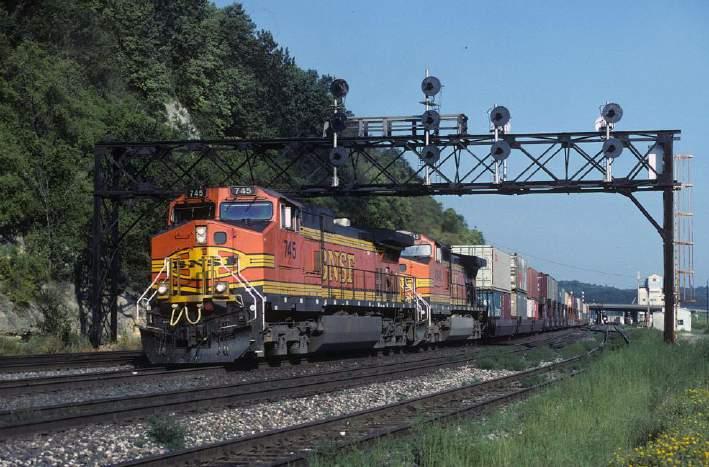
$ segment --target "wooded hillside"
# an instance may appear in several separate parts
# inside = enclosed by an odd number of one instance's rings
[[[219,9],[207,1],[165,0],[71,0],[7,1],[0,4],[0,217],[0,292],[19,304],[35,301],[43,284],[53,280],[69,281],[82,260],[90,230],[93,145],[105,137],[140,141],[171,138],[302,136],[319,134],[331,100],[327,93],[331,77],[299,68],[287,48],[276,43],[269,31],[259,31],[240,5]],[[352,218],[355,224],[420,231],[450,243],[482,243],[482,233],[468,228],[462,216],[429,198],[390,198],[325,201],[340,214]],[[137,284],[144,278],[148,267],[147,239],[160,220],[133,233],[124,262]]]

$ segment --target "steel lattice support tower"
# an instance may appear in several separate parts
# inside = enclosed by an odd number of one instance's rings
[[[666,308],[666,319],[674,320],[674,192],[679,186],[673,176],[673,142],[679,138],[680,130],[613,131],[612,137],[622,146],[622,155],[609,159],[604,151],[608,135],[605,131],[468,135],[465,128],[466,116],[460,115],[441,115],[441,127],[432,133],[423,130],[415,117],[386,117],[351,120],[353,127],[336,136],[331,135],[318,138],[237,139],[225,140],[138,142],[107,142],[96,146],[94,176],[94,213],[90,255],[88,332],[95,346],[105,337],[116,338],[118,297],[125,289],[125,275],[122,267],[126,240],[136,225],[156,219],[163,220],[164,201],[195,187],[235,185],[262,185],[298,198],[321,197],[460,195],[494,194],[509,195],[568,193],[602,193],[621,194],[634,203],[660,234],[663,244]],[[634,196],[637,192],[661,192],[663,197],[663,220],[659,223]],[[499,146],[498,138],[509,145],[510,153],[502,173],[492,151]],[[650,163],[651,149],[641,151],[640,146],[648,143],[654,148],[662,148],[662,170]],[[674,327],[665,325],[665,339],[674,342]],[[341,149],[336,163],[332,158],[333,145]],[[430,149],[433,145],[439,153],[432,157]],[[416,169],[415,160],[426,160]]]

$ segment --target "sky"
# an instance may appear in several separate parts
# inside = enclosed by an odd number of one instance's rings
[[[241,2],[259,29],[269,30],[281,45],[288,48],[299,66],[348,80],[350,87],[346,107],[358,116],[420,114],[420,83],[426,68],[443,82],[441,113],[465,113],[469,118],[469,133],[487,132],[486,112],[494,104],[503,104],[511,110],[513,132],[591,131],[600,105],[609,100],[620,103],[625,111],[618,130],[682,129],[681,141],[675,143],[675,153],[693,154],[694,197],[695,285],[705,284],[709,276],[709,218],[709,161],[709,1],[530,2],[526,1],[485,2],[471,1],[324,1],[252,0]],[[635,287],[637,274],[662,273],[662,245],[659,235],[631,202],[618,194],[438,197],[445,207],[455,208],[469,224],[482,230],[488,243],[526,255],[531,265],[564,280],[572,279],[627,288]],[[661,223],[661,193],[650,193],[637,196]],[[218,7],[231,1],[216,1]]]

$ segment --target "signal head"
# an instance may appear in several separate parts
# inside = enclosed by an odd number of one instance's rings
[[[490,152],[493,158],[497,161],[503,161],[508,158],[511,152],[511,148],[508,142],[503,140],[498,140],[491,145]]]
[[[438,112],[434,110],[427,110],[422,114],[421,119],[422,124],[425,129],[429,131],[436,130],[438,129],[440,122],[440,116]]]
[[[331,116],[330,123],[330,127],[334,132],[339,133],[345,130],[347,120],[347,116],[344,112],[338,111]]]
[[[611,102],[604,105],[601,111],[601,116],[606,122],[610,124],[614,124],[620,121],[623,115],[623,111],[620,105],[616,103]]]
[[[433,145],[428,145],[423,148],[419,156],[422,161],[426,164],[430,166],[434,166],[436,162],[440,159],[440,150],[437,146]]]
[[[341,147],[335,147],[330,151],[329,158],[330,163],[335,167],[339,167],[343,165],[348,161],[349,157],[349,153],[345,148]]]
[[[440,92],[441,88],[441,83],[439,79],[434,76],[428,76],[422,81],[421,86],[422,91],[426,97],[432,97],[436,95]]]
[[[335,79],[330,86],[330,92],[334,97],[339,99],[344,98],[348,94],[349,90],[349,86],[346,80],[342,79]]]
[[[509,121],[511,117],[509,110],[503,106],[497,106],[492,109],[489,117],[493,127],[498,128],[504,127]]]
[[[621,154],[623,150],[623,144],[618,138],[611,137],[604,142],[603,147],[603,153],[606,158],[613,159],[617,158]]]

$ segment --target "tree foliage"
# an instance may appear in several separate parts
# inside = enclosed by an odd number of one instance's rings
[[[21,275],[36,270],[39,282],[70,278],[90,233],[93,146],[104,137],[140,141],[190,136],[219,137],[301,136],[318,134],[331,101],[327,90],[332,78],[299,68],[288,50],[277,43],[269,32],[258,30],[240,4],[217,9],[209,0],[40,0],[33,2],[7,1],[0,4],[0,138],[3,142],[0,161],[0,243],[22,245],[4,259],[5,268],[0,280],[7,280],[11,264],[22,264]],[[376,198],[368,200],[330,200],[322,202],[359,224],[423,232],[447,243],[482,243],[482,233],[469,229],[461,216],[429,197],[417,198]],[[147,238],[163,220],[161,215],[132,232],[126,241],[138,244],[123,252],[127,270],[133,275],[145,274],[147,267]],[[411,171],[403,161],[396,170]],[[135,205],[124,214],[133,215]]]

